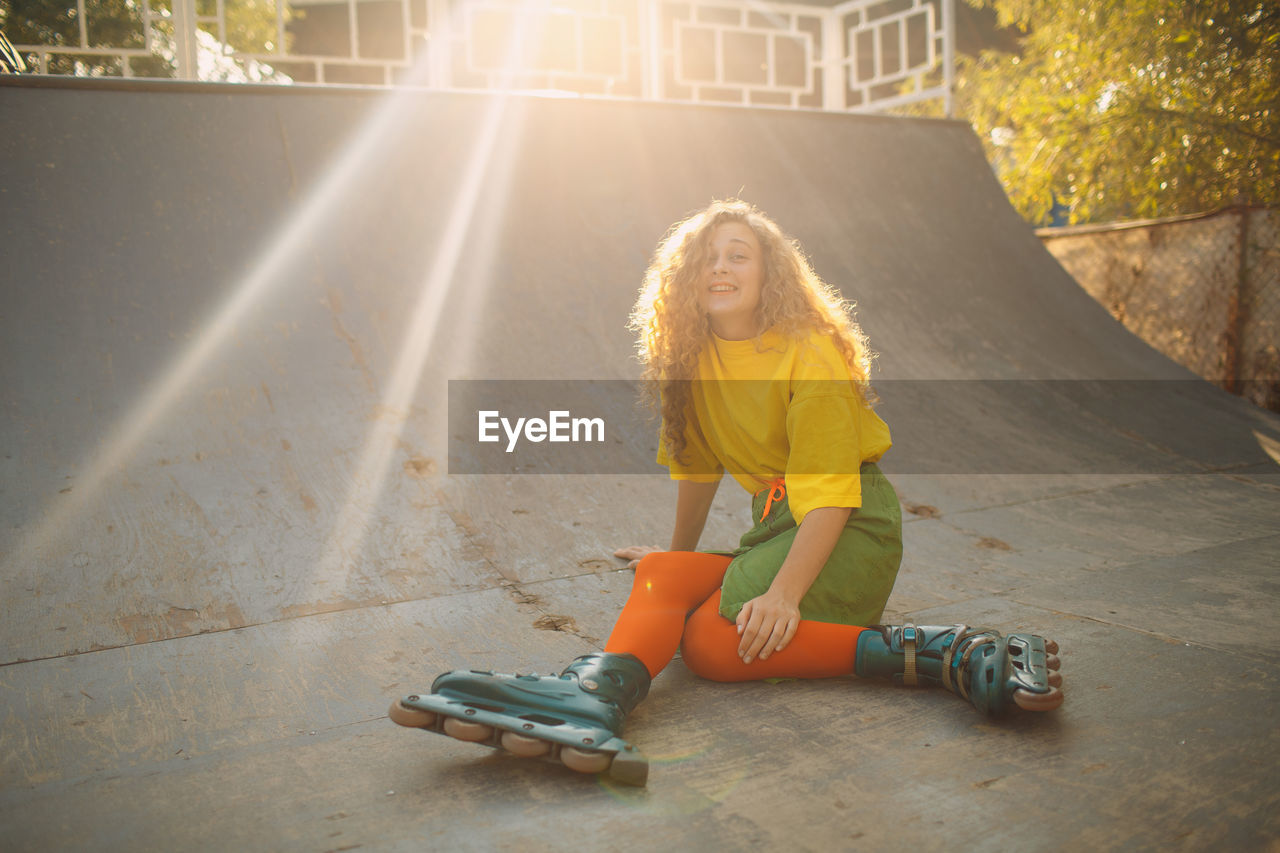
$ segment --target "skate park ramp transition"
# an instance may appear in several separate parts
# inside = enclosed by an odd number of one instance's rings
[[[512,96],[10,79],[0,84],[3,300],[0,304],[0,819],[7,849],[1067,849],[1267,849],[1280,839],[1280,733],[1275,724],[1280,535],[1279,419],[1199,381],[1131,336],[1061,270],[1007,203],[971,129],[961,122]],[[652,249],[670,224],[713,199],[736,195],[759,205],[802,243],[818,272],[852,299],[879,359],[874,379],[896,444],[883,463],[903,502],[905,559],[885,620],[1037,631],[1060,642],[1067,701],[1056,713],[989,720],[949,693],[854,679],[714,685],[672,663],[628,722],[626,737],[651,759],[649,786],[637,789],[390,724],[386,707],[453,667],[548,673],[603,644],[632,580],[614,547],[667,541],[675,490],[652,460],[655,426],[625,393],[641,373],[625,321]],[[564,392],[609,408],[607,453],[579,472],[563,457],[527,459],[509,470],[479,453],[475,421],[452,417],[467,394],[497,388],[550,411]],[[746,493],[727,483],[716,499],[703,546],[730,548],[749,523]]]

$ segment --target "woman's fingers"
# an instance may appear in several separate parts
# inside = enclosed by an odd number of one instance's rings
[[[782,651],[794,637],[799,623],[793,617],[777,621],[769,641],[762,649],[759,656],[762,660],[768,658],[772,653]]]
[[[740,638],[738,653],[745,664],[757,658],[766,659],[776,651],[781,651],[793,639],[799,624],[799,614],[792,608],[770,607],[759,599],[752,599],[743,606],[736,621]]]
[[[762,630],[760,635],[764,638],[757,656],[762,660],[767,659],[780,645],[785,638],[787,629],[787,619],[778,617],[769,627],[768,631]]]
[[[623,559],[630,561],[630,567],[634,567],[639,560],[650,553],[662,550],[653,546],[637,545],[621,547],[614,551],[614,556]]]
[[[777,650],[780,651],[786,647],[794,638],[798,630],[800,620],[798,616],[793,616],[788,620],[787,629],[785,635]]]
[[[785,623],[761,607],[754,610],[742,640],[739,652],[746,664],[759,657],[766,657],[776,643],[775,636],[780,639],[785,629]]]
[[[774,629],[774,624],[764,624],[765,620],[761,619],[753,638],[743,657],[744,663],[749,663],[758,657],[762,649],[766,647]]]
[[[762,617],[756,610],[753,599],[743,606],[736,620],[738,632],[741,638],[738,650],[739,656],[746,660],[750,649],[755,641],[760,628]]]

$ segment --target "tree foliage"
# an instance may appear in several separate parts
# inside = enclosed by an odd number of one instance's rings
[[[957,90],[958,109],[977,129],[1014,205],[1032,222],[1045,222],[1055,204],[1065,205],[1073,222],[1170,216],[1243,203],[1280,203],[1280,5],[1273,0],[1002,0],[968,0],[972,5],[994,7],[1001,25],[1018,32],[1020,53],[989,51],[961,59]]]
[[[13,44],[70,47],[81,46],[80,22],[76,3],[47,0],[0,0],[0,27]],[[140,49],[144,47],[141,7],[126,0],[97,0],[86,4],[85,31],[87,46],[94,47]],[[104,74],[118,73],[118,61],[107,58],[87,57],[80,61],[80,67]],[[75,60],[66,56],[55,58],[49,69],[51,73],[75,73]],[[148,76],[171,76],[172,72],[161,62],[143,61]]]
[[[284,0],[223,0],[225,31],[204,22],[205,35],[200,37],[201,69],[212,68],[216,79],[226,79],[224,49],[209,46],[220,44],[219,37],[225,35],[225,46],[246,53],[271,53],[277,46],[279,31],[276,3]],[[75,0],[0,0],[0,27],[12,43],[53,47],[80,47],[81,41],[79,14]],[[139,50],[148,47],[145,38],[147,24],[142,3],[137,0],[85,0],[85,28],[86,47],[110,49],[121,48]],[[151,55],[130,57],[130,71],[137,77],[175,77],[173,24],[167,15],[171,7],[169,0],[151,0],[150,7],[165,16],[153,24]],[[49,73],[97,76],[122,74],[120,59],[109,56],[61,56],[51,58]],[[196,0],[197,16],[215,16],[218,10],[217,0]],[[286,3],[281,9],[284,24],[296,16]]]

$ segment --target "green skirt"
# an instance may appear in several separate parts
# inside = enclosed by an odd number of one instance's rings
[[[877,624],[894,585],[902,557],[901,512],[898,498],[892,486],[875,463],[864,463],[861,468],[862,506],[853,510],[829,559],[799,606],[802,619],[862,626]],[[738,549],[722,553],[732,557],[722,584],[720,614],[733,621],[745,603],[767,591],[789,551],[798,529],[785,498],[773,502],[768,515],[741,538]],[[769,494],[767,488],[753,498],[752,517],[760,520]]]

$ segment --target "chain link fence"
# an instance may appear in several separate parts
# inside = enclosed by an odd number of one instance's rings
[[[1158,350],[1204,378],[1263,407],[1280,412],[1280,209],[1241,207],[1192,217],[1108,225],[1041,229],[1036,232],[1065,269],[1118,320]]]

